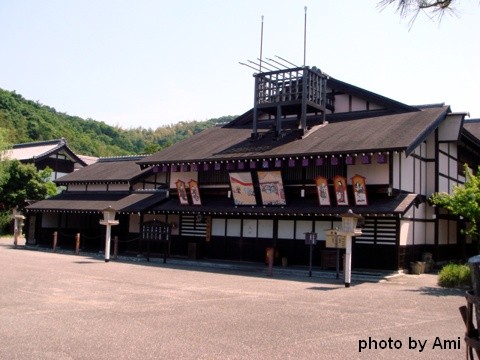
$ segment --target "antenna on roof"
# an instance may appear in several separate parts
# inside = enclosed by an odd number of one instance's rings
[[[304,60],[303,64],[304,68],[306,64],[306,35],[307,17],[307,6],[305,6],[304,9],[305,13],[304,22],[304,56],[303,60]]]
[[[294,67],[298,67],[298,66],[283,58],[277,55],[274,56],[278,58],[279,58],[279,59],[288,64]],[[289,68],[289,66],[283,65],[287,68]]]
[[[278,67],[270,63],[265,60],[263,60],[263,63],[267,64],[269,66],[274,68],[278,70],[283,70]],[[259,60],[261,59],[256,59]]]
[[[268,58],[266,58],[266,59],[279,65],[286,69],[289,68],[287,67],[283,64],[279,62],[274,59]],[[273,66],[272,64],[271,66]]]
[[[238,63],[241,65],[246,66],[256,71],[259,71],[259,69],[252,66],[248,64],[241,62]]]
[[[264,21],[264,17],[262,14],[261,19],[261,31],[260,48],[260,72],[262,72],[262,60],[263,42],[263,33]]]
[[[262,66],[261,62],[260,64],[253,62],[255,61],[247,60],[249,63],[259,66],[260,72],[261,72]],[[264,68],[269,71],[271,71],[273,70],[269,68],[264,65],[263,64],[263,68]]]

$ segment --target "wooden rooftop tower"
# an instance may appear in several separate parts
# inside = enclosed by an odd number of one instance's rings
[[[306,119],[307,113],[322,113],[324,122],[326,109],[331,107],[327,103],[327,82],[328,76],[315,67],[311,69],[305,66],[284,69],[266,72],[260,72],[253,75],[255,79],[255,92],[254,99],[252,139],[258,138],[258,124],[261,113],[265,113],[275,118],[275,132],[276,138],[282,137],[282,121],[288,116],[297,115],[298,128],[302,131],[302,135],[306,133],[307,129]]]

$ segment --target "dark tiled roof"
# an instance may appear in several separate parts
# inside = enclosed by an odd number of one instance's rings
[[[470,119],[464,121],[463,128],[478,139],[480,139],[480,119]]]
[[[345,121],[333,121],[325,125],[316,125],[305,138],[300,139],[297,130],[288,131],[282,139],[276,140],[272,131],[264,129],[260,130],[261,139],[253,141],[249,140],[252,130],[251,123],[240,126],[228,126],[208,129],[168,148],[139,161],[141,165],[192,161],[220,160],[258,158],[265,158],[279,156],[318,155],[327,154],[367,152],[397,150],[411,151],[417,144],[425,139],[439,124],[445,117],[448,107],[440,107],[389,115],[377,116]]]
[[[44,199],[26,207],[26,211],[67,211],[98,212],[112,205],[129,194],[128,192],[64,192],[56,196],[45,200]]]
[[[64,192],[52,198],[40,201],[26,207],[27,211],[58,212],[72,212],[76,211],[85,212],[99,212],[110,206],[117,211],[129,213],[142,211],[155,204],[159,203],[166,198],[166,191],[139,191],[131,194],[127,192]]]
[[[66,152],[73,160],[83,166],[88,165],[81,157],[77,155],[68,147],[67,142],[63,137],[62,139],[16,144],[11,147],[13,148],[6,151],[7,157],[27,162],[38,161],[48,157],[62,150]]]
[[[133,156],[129,157],[109,158],[101,158],[95,163],[64,176],[55,182],[59,185],[65,185],[71,183],[102,183],[111,182],[128,183],[150,171],[149,169],[142,170],[136,162],[143,158],[139,156]]]
[[[419,200],[418,194],[402,193],[393,197],[371,198],[368,206],[319,206],[317,200],[313,198],[295,199],[288,201],[286,206],[265,206],[261,205],[251,206],[235,206],[233,200],[225,197],[221,198],[210,198],[202,199],[202,206],[188,205],[180,205],[178,198],[173,197],[157,206],[150,207],[150,212],[164,213],[168,212],[172,213],[213,214],[219,215],[223,214],[236,215],[264,215],[305,216],[309,215],[326,216],[334,216],[345,213],[351,208],[354,213],[366,215],[368,214],[383,215],[398,215],[403,214],[414,204]]]

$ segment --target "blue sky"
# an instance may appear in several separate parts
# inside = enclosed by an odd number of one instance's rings
[[[178,122],[241,114],[253,106],[253,70],[238,63],[259,58],[261,18],[264,14],[263,56],[268,58],[278,55],[298,65],[303,65],[304,6],[308,7],[306,66],[317,66],[332,77],[411,105],[444,102],[455,112],[469,112],[472,117],[480,118],[480,5],[477,1],[461,0],[457,6],[457,16],[446,16],[440,24],[421,14],[411,29],[407,20],[400,18],[393,8],[381,11],[377,7],[378,0],[308,0],[301,2],[293,0],[203,0],[189,1],[137,0],[0,0],[0,88],[12,91],[68,114],[90,118],[126,128],[136,127],[153,128]]]

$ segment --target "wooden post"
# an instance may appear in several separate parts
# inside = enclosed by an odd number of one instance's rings
[[[80,241],[80,233],[77,233],[75,237],[76,242],[75,245],[75,254],[78,255],[79,255]]]
[[[117,260],[118,256],[118,236],[114,236],[114,259]]]
[[[14,218],[14,248],[17,248],[19,232],[18,226],[18,222],[17,218]]]
[[[274,248],[272,247],[268,247],[270,248],[267,248],[268,269],[267,275],[271,276],[273,275],[273,270],[274,252]]]
[[[56,230],[53,234],[53,252],[56,252],[57,242],[58,234]]]

